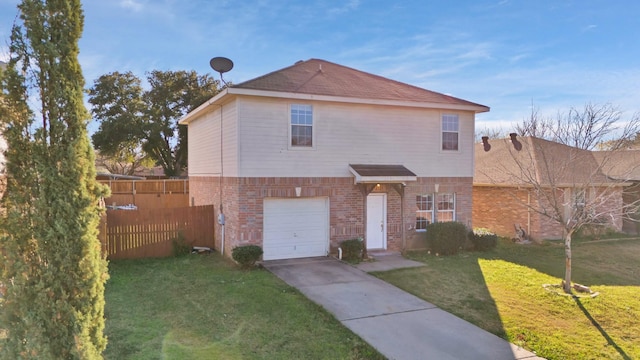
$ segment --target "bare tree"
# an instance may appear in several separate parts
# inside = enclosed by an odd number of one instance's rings
[[[480,173],[492,183],[516,185],[513,189],[513,199],[528,209],[561,229],[564,237],[565,257],[565,275],[563,283],[564,291],[571,292],[572,236],[585,226],[611,226],[621,229],[623,219],[636,212],[638,206],[637,202],[624,204],[622,195],[623,189],[637,172],[639,161],[631,161],[620,167],[620,158],[630,159],[622,146],[626,139],[634,138],[640,126],[640,117],[636,116],[626,122],[621,121],[621,112],[609,104],[601,106],[588,104],[581,110],[572,108],[566,116],[560,116],[553,122],[539,118],[536,111],[529,120],[522,123],[520,129],[529,136],[493,141],[491,151],[485,155],[480,152],[476,164]],[[610,151],[596,152],[591,151],[596,145],[606,141],[610,142]],[[522,197],[516,196],[516,190],[529,190],[532,201],[523,201]],[[538,138],[530,134],[544,135],[547,139]],[[615,135],[615,141],[608,138]]]
[[[640,129],[640,122],[636,113],[629,122],[623,121],[621,112],[618,107],[609,103],[601,104],[587,103],[581,108],[571,107],[567,113],[559,112],[555,119],[541,116],[538,108],[533,107],[529,118],[514,126],[515,132],[522,136],[530,136],[550,140],[581,149],[593,150],[605,142],[610,149],[616,149],[623,146],[636,136]]]
[[[475,134],[475,141],[476,143],[481,141],[482,137],[487,137],[490,139],[497,139],[504,138],[508,137],[508,131],[500,128],[492,128],[486,127],[482,129],[476,129]]]
[[[555,130],[554,132],[555,123],[550,117],[543,117],[540,113],[539,108],[532,104],[531,108],[531,112],[528,118],[523,119],[522,121],[514,126],[514,131],[521,136],[531,136],[541,138],[551,138],[554,136]]]

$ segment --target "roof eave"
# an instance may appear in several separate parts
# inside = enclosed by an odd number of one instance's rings
[[[229,92],[229,88],[225,88],[225,89],[221,91],[213,97],[202,104],[195,109],[188,113],[178,121],[178,125],[188,125],[192,121],[198,117],[201,113],[205,112],[207,108],[211,105],[220,103],[224,97],[226,97]]]
[[[456,104],[410,101],[404,101],[381,99],[376,99],[334,96],[313,94],[275,91],[239,88],[228,88],[230,94],[265,97],[282,98],[311,101],[321,101],[364,104],[411,107],[452,110],[471,111],[478,113],[488,112],[490,109],[489,107],[477,104]]]

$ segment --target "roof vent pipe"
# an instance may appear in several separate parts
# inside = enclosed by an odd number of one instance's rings
[[[483,136],[482,138],[483,148],[484,146],[484,151],[486,152],[490,151],[491,147],[491,146],[488,141],[489,137],[487,136]]]
[[[520,151],[522,150],[522,143],[518,140],[517,139],[517,134],[515,133],[510,133],[510,135],[511,141],[515,149],[515,150]]]

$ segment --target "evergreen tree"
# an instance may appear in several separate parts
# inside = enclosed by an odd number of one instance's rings
[[[106,260],[102,256],[98,233],[100,211],[99,200],[107,192],[95,179],[94,153],[91,147],[86,129],[89,117],[83,103],[84,81],[78,60],[78,42],[83,28],[83,16],[80,0],[23,0],[19,6],[21,23],[13,27],[10,48],[11,58],[2,82],[3,94],[0,100],[0,123],[9,149],[5,151],[7,188],[2,200],[3,211],[0,220],[0,250],[4,253],[1,281],[6,288],[0,311],[0,328],[6,332],[6,337],[0,344],[0,352],[4,358],[63,359],[99,359],[107,344],[104,335],[104,286],[107,276]],[[38,108],[32,111],[28,105],[38,102]]]

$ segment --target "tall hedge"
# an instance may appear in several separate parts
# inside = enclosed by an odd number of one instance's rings
[[[88,138],[86,127],[89,117],[83,102],[84,80],[78,60],[78,43],[83,27],[83,14],[79,0],[23,0],[18,6],[21,21],[12,29],[9,64],[2,81],[2,97],[0,101],[0,122],[8,147],[5,153],[6,162],[7,188],[1,203],[3,210],[0,219],[0,249],[4,256],[1,281],[6,288],[0,311],[0,329],[5,330],[6,336],[0,343],[0,356],[9,359],[100,359],[106,346],[104,330],[104,285],[108,277],[106,264],[97,235],[100,212],[99,199],[108,192],[95,181],[94,154]],[[28,104],[37,104],[37,109],[31,110]]]

